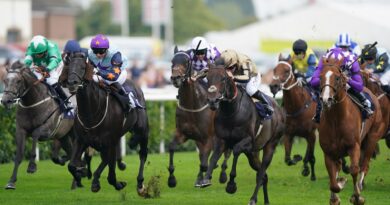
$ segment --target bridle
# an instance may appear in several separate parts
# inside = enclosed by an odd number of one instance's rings
[[[287,87],[285,87],[285,84],[289,82],[290,79],[294,79],[294,77],[291,64],[287,62],[283,61],[279,61],[277,65],[283,64],[288,66],[289,70],[289,75],[286,80],[282,81],[281,81],[279,76],[273,76],[273,80],[278,80],[280,81],[281,89],[284,90],[289,90],[296,86],[300,81],[297,80],[296,82],[291,85]]]

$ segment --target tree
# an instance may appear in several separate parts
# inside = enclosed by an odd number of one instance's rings
[[[94,1],[89,9],[81,12],[77,18],[77,27],[76,29],[78,38],[82,38],[88,35],[94,35],[100,33],[108,34],[112,35],[116,35],[120,34],[120,26],[112,23],[111,16],[111,6],[110,2],[106,1]]]

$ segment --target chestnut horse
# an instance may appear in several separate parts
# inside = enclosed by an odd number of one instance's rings
[[[285,158],[285,163],[288,165],[294,165],[303,158],[299,155],[295,155],[293,159],[291,159],[291,153],[293,140],[295,136],[303,137],[307,142],[306,154],[303,160],[303,166],[302,175],[307,177],[310,173],[308,163],[310,163],[311,173],[311,180],[316,180],[315,171],[314,172],[315,158],[314,153],[316,138],[315,132],[318,126],[312,119],[315,114],[317,103],[312,98],[307,88],[304,87],[301,82],[296,79],[293,73],[292,61],[291,59],[287,60],[283,59],[281,55],[279,55],[279,61],[274,69],[274,73],[272,85],[279,86],[283,91],[283,107],[286,113],[286,126],[284,134]]]
[[[174,173],[174,165],[173,161],[174,153],[178,145],[179,145],[190,139],[194,140],[199,150],[199,155],[200,165],[198,175],[195,183],[195,187],[200,187],[204,172],[207,172],[209,157],[215,140],[217,140],[215,137],[214,122],[215,112],[210,109],[208,103],[206,86],[201,84],[202,79],[191,80],[190,60],[189,51],[178,51],[177,47],[175,47],[174,56],[172,60],[172,73],[171,80],[174,86],[178,88],[178,98],[176,110],[176,130],[172,141],[169,146],[169,154],[170,152],[168,187],[175,187],[177,182]],[[227,165],[227,160],[231,152],[226,152],[220,176],[220,182],[225,183],[227,179],[226,173]]]
[[[211,158],[209,167],[203,181],[202,186],[205,187],[211,185],[211,175],[214,166],[215,168],[218,158],[224,149],[232,149],[234,158],[229,181],[226,187],[226,192],[233,194],[237,191],[237,186],[235,182],[237,162],[240,154],[243,153],[247,156],[251,168],[257,172],[255,183],[257,184],[248,204],[252,205],[257,203],[257,195],[261,186],[263,185],[264,203],[269,204],[268,192],[267,188],[268,178],[266,171],[271,162],[275,149],[283,134],[285,116],[282,109],[278,106],[275,100],[271,99],[275,111],[270,119],[266,120],[262,119],[257,112],[255,104],[251,98],[241,86],[237,85],[232,78],[228,76],[224,65],[211,65],[207,75],[208,85],[208,100],[211,108],[216,110],[215,125],[215,130],[217,138],[221,139],[223,143],[216,143],[214,150],[214,154]],[[259,158],[259,153],[263,149],[262,162]]]
[[[370,160],[375,150],[376,143],[383,135],[385,128],[382,118],[382,114],[380,109],[376,109],[373,115],[364,120],[358,106],[347,95],[346,87],[348,79],[343,73],[341,67],[344,59],[327,58],[323,58],[323,69],[320,76],[320,85],[321,93],[320,98],[324,106],[321,117],[319,128],[319,141],[325,157],[325,164],[328,172],[330,183],[330,205],[340,204],[340,200],[337,195],[344,187],[346,180],[345,178],[339,178],[339,173],[341,166],[341,159],[345,156],[349,156],[351,161],[350,170],[353,180],[354,192],[349,201],[356,205],[363,205],[365,200],[361,195],[364,179],[367,174]],[[366,88],[363,90],[370,95],[376,108],[379,108],[379,103],[376,97]],[[360,172],[360,178],[357,177]]]
[[[371,73],[365,70],[360,70],[362,71],[363,81],[365,86],[375,95],[376,95],[379,101],[381,108],[383,121],[387,130],[387,131],[384,136],[381,136],[386,140],[386,144],[389,149],[390,147],[390,133],[388,132],[390,120],[390,99],[388,95],[382,90],[380,82],[377,76],[372,75]]]

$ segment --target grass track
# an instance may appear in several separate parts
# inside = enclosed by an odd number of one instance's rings
[[[83,180],[84,188],[72,191],[70,189],[71,176],[68,172],[66,167],[55,166],[51,161],[38,161],[38,171],[31,175],[26,173],[27,161],[23,161],[20,167],[16,191],[0,189],[0,204],[9,205],[72,204],[94,205],[103,204],[107,205],[126,204],[133,204],[168,205],[175,204],[196,205],[201,204],[226,205],[247,204],[254,188],[255,172],[250,168],[244,155],[240,155],[236,181],[238,189],[236,193],[232,195],[225,193],[225,186],[218,183],[219,168],[214,173],[213,185],[205,189],[198,189],[193,187],[199,165],[197,153],[179,153],[175,155],[176,176],[178,181],[177,187],[173,189],[167,187],[167,178],[168,154],[160,155],[148,155],[148,164],[145,170],[145,182],[149,180],[152,175],[161,175],[161,197],[156,199],[144,199],[139,197],[136,192],[136,177],[139,163],[137,155],[128,156],[124,159],[128,166],[125,171],[117,171],[118,179],[128,182],[128,186],[123,190],[119,192],[109,185],[106,179],[108,168],[103,173],[101,179],[101,191],[93,194],[90,190],[91,180]],[[270,204],[275,205],[319,205],[329,204],[328,178],[324,165],[322,152],[317,142],[316,153],[317,182],[312,182],[307,178],[301,176],[302,162],[295,166],[289,167],[283,163],[284,152],[281,146],[278,147],[268,172],[269,180],[269,188]],[[376,160],[372,161],[369,174],[366,179],[366,186],[363,192],[367,205],[390,205],[390,150],[384,145],[384,141],[380,141],[381,153]],[[0,184],[3,188],[8,180],[12,170],[13,164],[0,164]],[[343,204],[349,204],[349,199],[352,193],[351,178],[349,175],[346,187],[340,195]],[[302,142],[294,144],[293,153],[303,154],[307,143]],[[263,204],[263,193],[259,190],[258,204]],[[93,158],[93,168],[96,168],[99,161],[98,157]],[[230,159],[229,168],[231,164]]]

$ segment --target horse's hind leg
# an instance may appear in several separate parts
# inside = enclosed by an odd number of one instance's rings
[[[120,190],[124,188],[127,184],[126,182],[118,181],[117,180],[115,171],[116,167],[116,147],[109,147],[107,151],[108,152],[103,152],[102,155],[108,155],[103,158],[109,159],[108,160],[109,171],[108,174],[108,179],[107,177],[109,184],[110,184],[115,187],[116,190]]]
[[[29,164],[28,163],[27,173],[35,173],[37,169],[37,165],[35,161],[36,157],[36,151],[37,141],[38,141],[37,137],[32,137],[32,147],[30,155]]]
[[[216,142],[213,146],[213,152],[209,161],[209,165],[207,169],[207,171],[202,181],[202,183],[201,187],[203,188],[207,187],[211,185],[211,181],[212,175],[214,169],[217,165],[217,163],[223,152],[224,149],[225,151],[225,146],[224,141],[218,138]]]
[[[101,187],[100,186],[100,182],[99,180],[102,172],[107,165],[108,161],[107,156],[107,154],[103,154],[102,152],[100,153],[101,157],[101,161],[98,167],[93,174],[93,177],[91,187],[91,191],[93,192],[97,192],[99,191]]]
[[[18,168],[23,158],[25,147],[25,143],[26,139],[25,138],[27,133],[26,132],[26,131],[19,127],[17,123],[16,128],[16,136],[15,140],[16,144],[16,154],[14,162],[14,167],[12,175],[5,188],[6,189],[16,189],[16,187],[15,183],[17,180],[17,176]]]
[[[315,171],[314,169],[315,165],[315,158],[314,153],[316,137],[314,133],[315,132],[311,132],[309,136],[307,138],[307,147],[305,157],[303,161],[304,163],[304,167],[302,173],[303,176],[308,176],[310,173],[309,168],[307,164],[310,163],[311,176],[311,180],[314,181],[316,180]]]
[[[59,141],[61,146],[59,147],[62,147],[66,154],[65,156],[61,157],[60,158],[57,154],[58,163],[61,165],[63,165],[69,160],[69,156],[73,155],[72,154],[72,144],[71,139],[69,135],[66,135],[59,139]]]
[[[82,154],[86,148],[86,145],[81,141],[76,138],[76,140],[74,140],[73,148],[72,152],[71,159],[68,165],[68,171],[73,175],[75,182],[74,184],[73,182],[71,189],[73,189],[77,187],[82,187],[81,180],[82,176],[84,175],[83,172],[84,168],[82,166],[81,158]]]

